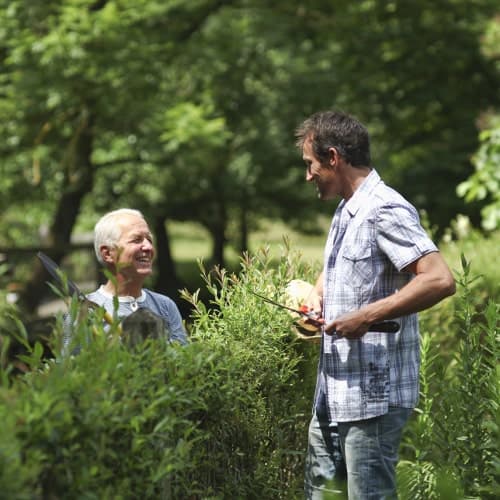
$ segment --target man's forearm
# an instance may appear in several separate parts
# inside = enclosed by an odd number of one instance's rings
[[[423,257],[412,269],[416,272],[416,276],[405,286],[392,295],[368,305],[359,310],[366,316],[367,323],[371,323],[395,318],[418,312],[433,306],[446,297],[455,294],[455,282],[446,264],[438,252]]]
[[[358,338],[366,332],[371,324],[393,319],[415,313],[432,306],[444,298],[455,293],[455,283],[452,275],[448,267],[438,252],[434,252],[421,258],[409,266],[406,270],[415,274],[414,279],[395,293],[387,297],[366,305],[357,310],[345,313],[334,319],[325,329],[327,333],[340,332],[348,338]]]

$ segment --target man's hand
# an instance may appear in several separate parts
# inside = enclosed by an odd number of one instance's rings
[[[358,310],[343,314],[326,326],[325,332],[331,335],[335,333],[340,337],[355,339],[362,337],[368,330],[371,324],[383,322],[390,319],[413,314],[432,306],[444,298],[455,293],[455,284],[452,274],[444,260],[438,252],[432,252],[420,258],[405,268],[405,270],[412,273],[416,276],[395,293],[377,301],[366,305]]]
[[[321,273],[316,282],[315,286],[311,290],[302,307],[306,308],[308,312],[318,318],[322,318],[322,309],[323,287],[323,273]]]
[[[331,335],[335,334],[340,337],[344,337],[350,339],[357,339],[362,337],[368,330],[370,325],[367,321],[365,316],[361,310],[356,311],[343,314],[337,318],[325,327],[325,333]]]

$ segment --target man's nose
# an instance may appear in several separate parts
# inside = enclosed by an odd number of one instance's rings
[[[153,248],[153,244],[152,243],[149,239],[145,238],[142,243],[142,247],[143,249],[147,249],[149,250]]]

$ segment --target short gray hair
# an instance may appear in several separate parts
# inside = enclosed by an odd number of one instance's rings
[[[107,213],[99,219],[94,228],[94,248],[97,259],[100,264],[104,264],[100,251],[100,247],[104,245],[109,246],[115,246],[121,236],[122,229],[119,223],[120,219],[125,216],[136,216],[144,219],[143,215],[139,210],[127,208],[121,208]]]

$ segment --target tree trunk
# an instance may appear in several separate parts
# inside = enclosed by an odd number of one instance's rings
[[[209,229],[212,236],[212,261],[214,265],[225,266],[225,262],[224,251],[226,240],[227,215],[226,206],[223,199],[219,198],[216,203],[216,217]]]
[[[157,270],[157,274],[154,285],[156,291],[167,295],[177,302],[178,302],[179,289],[183,288],[184,285],[177,275],[176,269],[171,250],[170,239],[166,225],[166,218],[163,216],[155,216],[152,221],[152,226],[156,239]]]
[[[249,231],[248,226],[248,214],[247,207],[243,203],[240,208],[240,225],[239,223],[240,241],[239,245],[240,255],[248,251],[248,235]]]
[[[64,189],[56,208],[54,219],[49,231],[48,242],[52,249],[46,253],[59,265],[62,261],[70,241],[72,231],[81,207],[83,197],[92,190],[94,178],[94,167],[91,161],[93,139],[91,119],[87,117],[74,137],[73,148],[68,155],[72,160],[70,167],[71,173],[66,172]],[[46,282],[50,280],[50,276],[46,271],[41,263],[37,259],[34,263],[33,273],[20,296],[20,305],[26,309],[29,313],[33,313],[47,291],[47,286]]]

